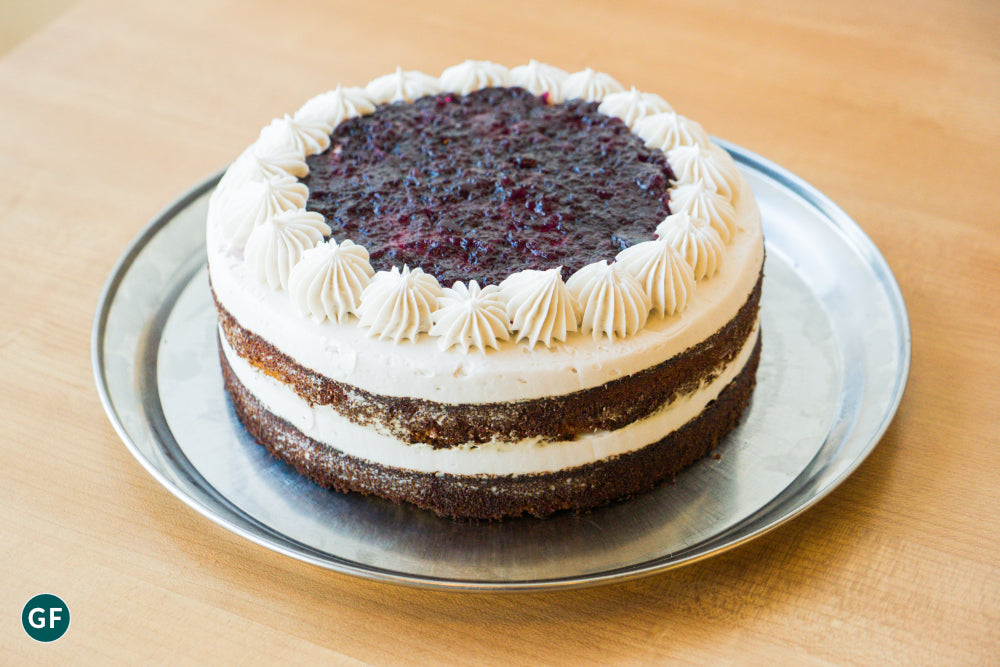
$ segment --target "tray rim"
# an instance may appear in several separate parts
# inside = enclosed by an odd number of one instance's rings
[[[354,562],[296,541],[242,511],[208,483],[188,460],[183,463],[191,470],[173,470],[198,476],[192,482],[235,516],[223,516],[168,478],[132,439],[119,414],[108,388],[103,343],[113,299],[128,270],[151,239],[179,213],[216,186],[226,168],[222,168],[194,185],[156,213],[126,247],[113,266],[97,301],[91,335],[91,364],[101,404],[120,440],[152,477],[187,506],[219,526],[262,547],[329,570],[366,579],[423,588],[470,591],[531,591],[580,588],[633,580],[706,559],[742,545],[786,523],[818,503],[854,473],[880,441],[898,410],[908,380],[912,351],[911,331],[906,306],[898,283],[885,258],[859,225],[825,194],[785,168],[753,152],[726,141],[713,137],[733,158],[801,198],[820,213],[865,261],[879,280],[899,331],[899,364],[885,412],[854,459],[821,488],[803,500],[789,490],[815,479],[824,466],[800,482],[808,469],[771,500],[737,523],[686,549],[620,568],[587,574],[554,578],[506,581],[444,578],[431,575],[416,575]]]

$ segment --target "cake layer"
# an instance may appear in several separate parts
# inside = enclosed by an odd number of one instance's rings
[[[329,406],[308,404],[284,383],[256,369],[239,356],[220,338],[222,355],[235,379],[261,401],[263,407],[315,440],[332,444],[345,453],[373,463],[394,466],[421,472],[438,472],[465,475],[500,475],[551,472],[592,463],[629,452],[655,441],[698,416],[746,366],[754,354],[758,335],[757,328],[733,360],[715,377],[666,405],[647,417],[617,429],[593,431],[565,441],[548,442],[536,436],[513,442],[466,443],[448,448],[435,448],[425,443],[407,443],[395,437],[379,424],[361,425],[344,418]]]
[[[760,354],[760,337],[755,335],[740,368],[733,376],[719,382],[713,399],[693,410],[694,417],[656,441],[597,461],[547,472],[523,474],[465,474],[439,471],[427,472],[400,467],[405,457],[392,455],[393,464],[375,461],[356,452],[360,445],[347,435],[330,447],[309,436],[287,420],[272,413],[235,374],[224,353],[220,354],[226,386],[238,417],[252,435],[276,457],[287,462],[315,482],[332,489],[376,495],[397,502],[409,502],[442,515],[490,519],[527,514],[541,516],[565,509],[586,510],[654,488],[714,449],[721,438],[737,424],[751,396]],[[453,451],[426,449],[430,452],[449,454]],[[474,457],[477,449],[466,452]]]
[[[361,425],[375,425],[403,441],[440,447],[495,441],[516,442],[530,437],[550,441],[566,440],[595,431],[613,431],[649,416],[682,395],[688,394],[716,376],[722,375],[744,347],[756,325],[761,285],[761,278],[733,319],[707,339],[673,357],[650,368],[599,386],[563,395],[517,401],[474,404],[442,403],[416,398],[379,395],[323,376],[299,364],[265,340],[241,326],[222,305],[218,305],[221,330],[228,345],[252,366],[288,385],[308,404],[327,406],[342,417]]]

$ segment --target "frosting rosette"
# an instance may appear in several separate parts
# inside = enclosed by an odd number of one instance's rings
[[[328,134],[343,121],[356,117],[371,114],[375,109],[376,103],[364,88],[356,87],[345,87],[339,85],[334,89],[311,98],[295,113],[294,118],[297,122],[305,124],[321,124],[325,126]]]
[[[738,230],[736,220],[736,211],[730,200],[701,181],[678,184],[671,193],[671,211],[676,212],[683,212],[693,217],[707,221],[725,243],[729,243]]]
[[[299,262],[292,268],[288,278],[288,289],[291,297],[301,313],[312,316],[320,322],[326,319],[342,323],[350,314],[357,314],[363,292],[370,282],[374,272],[369,262],[369,253],[365,248],[347,239],[338,244],[330,240],[303,252]]]
[[[493,62],[478,60],[467,60],[462,63],[448,68],[442,73],[439,79],[442,90],[465,95],[474,91],[489,87],[506,86],[510,81],[510,71],[505,67]]]
[[[287,151],[306,156],[324,151],[330,146],[329,126],[325,123],[311,121],[307,119],[297,119],[285,114],[283,118],[275,119],[267,126],[261,130],[258,143],[265,150]]]
[[[695,288],[694,272],[691,266],[679,252],[664,239],[636,244],[622,251],[616,256],[616,263],[638,280],[651,300],[651,309],[662,317],[683,311]]]
[[[361,326],[369,328],[369,335],[398,343],[403,340],[415,341],[420,333],[429,331],[432,325],[431,313],[436,309],[437,300],[443,291],[436,278],[417,268],[411,269],[405,265],[401,272],[396,266],[389,271],[377,272],[362,294],[359,312]]]
[[[578,327],[578,303],[561,278],[561,266],[547,271],[524,270],[510,276],[501,283],[500,288],[512,330],[518,333],[516,341],[526,340],[529,347],[533,347],[540,341],[547,347],[551,347],[552,340],[565,341],[568,333],[576,331]]]
[[[569,75],[566,71],[554,66],[541,63],[532,59],[527,65],[515,67],[510,71],[512,84],[525,89],[535,95],[547,95],[547,99],[550,104],[561,102],[563,98],[562,87]]]
[[[667,153],[668,160],[677,177],[678,183],[689,183],[700,182],[713,189],[725,198],[732,200],[738,188],[739,174],[731,157],[720,148],[713,146],[685,145],[670,149]]]
[[[419,98],[441,92],[441,87],[438,79],[418,71],[405,71],[400,67],[393,73],[379,77],[371,81],[364,89],[377,104],[405,101],[403,102],[411,102]]]
[[[307,176],[309,172],[304,153],[280,144],[262,142],[258,140],[236,158],[221,179],[213,195],[213,199],[226,197],[233,194],[241,187],[250,182],[256,182],[291,176],[298,177]],[[217,210],[228,208],[229,204],[224,202],[212,207]]]
[[[487,348],[499,349],[499,340],[505,341],[510,339],[505,305],[499,295],[499,287],[491,285],[482,289],[474,279],[467,285],[458,281],[450,288],[445,288],[438,300],[438,308],[432,315],[432,326],[428,335],[439,337],[439,347],[445,350],[459,345],[465,353],[471,348],[485,352]]]
[[[586,101],[599,102],[612,93],[622,92],[624,88],[620,83],[608,74],[596,71],[589,67],[584,70],[572,73],[565,80],[562,87],[563,99],[582,99]]]
[[[233,246],[244,245],[254,229],[278,214],[286,211],[305,208],[309,190],[295,178],[286,175],[267,179],[249,181],[240,187],[238,193],[234,192],[228,206],[221,207],[223,217],[219,221]]]
[[[705,221],[695,218],[684,212],[669,215],[655,230],[659,238],[673,246],[692,268],[695,280],[700,280],[713,276],[721,266],[725,250],[724,244],[718,233]]]
[[[606,95],[598,108],[599,113],[620,118],[628,127],[633,128],[638,121],[650,115],[667,112],[673,112],[670,106],[661,96],[651,93],[642,93],[633,87],[628,91],[619,92]]]
[[[636,332],[645,324],[652,305],[650,299],[637,279],[614,263],[609,264],[606,259],[586,266],[575,273],[567,282],[567,289],[577,299],[582,311],[581,333],[591,333],[596,340],[603,335],[612,340],[617,336],[623,338]]]
[[[633,131],[650,147],[666,152],[681,146],[699,146],[706,147],[712,142],[709,136],[699,123],[685,118],[672,111],[667,111],[662,113],[655,113],[638,119],[633,127]]]
[[[294,209],[282,212],[269,218],[253,229],[246,243],[244,260],[258,281],[265,282],[273,289],[285,289],[288,284],[289,273],[305,251],[314,247],[331,231],[325,223],[322,215],[302,209]]]

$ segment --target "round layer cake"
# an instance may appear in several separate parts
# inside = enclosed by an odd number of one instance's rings
[[[220,358],[226,387],[241,423],[269,451],[318,483],[339,491],[371,494],[455,517],[496,518],[588,509],[650,489],[709,453],[738,422],[752,395],[760,350],[758,314],[764,255],[760,219],[754,196],[730,156],[695,122],[678,115],[660,96],[625,89],[610,76],[589,69],[571,74],[536,62],[516,68],[469,60],[435,77],[399,69],[362,87],[340,87],[311,99],[293,115],[274,120],[228,169],[212,196],[207,223],[208,270],[219,315]]]

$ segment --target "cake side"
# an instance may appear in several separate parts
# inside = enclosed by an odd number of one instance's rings
[[[545,440],[564,440],[595,431],[615,430],[649,415],[721,373],[735,359],[756,327],[762,279],[755,287],[733,319],[700,343],[644,370],[600,385],[561,395],[505,402],[475,403],[442,403],[422,398],[379,395],[327,377],[300,365],[265,339],[242,327],[222,305],[217,303],[221,333],[231,350],[259,370],[291,387],[309,405],[327,405],[343,417],[358,424],[375,426],[408,443],[427,443],[436,448],[494,441],[516,442],[533,436]]]
[[[581,465],[631,451],[656,440],[694,418],[714,400],[722,390],[748,363],[758,339],[756,329],[738,355],[718,376],[708,379],[695,390],[679,397],[650,415],[613,430],[594,431],[562,441],[548,441],[535,435],[514,442],[494,441],[483,443],[469,442],[445,448],[436,448],[426,443],[406,443],[378,425],[361,425],[341,416],[329,406],[307,404],[288,386],[250,365],[222,341],[222,350],[234,375],[269,411],[280,415],[305,434],[319,441],[335,444],[338,449],[368,461],[428,472],[501,475],[546,472]]]
[[[238,417],[252,435],[275,457],[284,461],[316,483],[338,491],[374,495],[398,503],[410,503],[443,516],[459,518],[499,519],[527,515],[543,517],[561,510],[584,511],[648,491],[710,453],[730,430],[737,425],[751,398],[760,354],[760,340],[756,336],[745,364],[708,405],[687,422],[646,446],[579,465],[572,465],[545,472],[513,474],[458,474],[450,472],[416,470],[411,467],[383,463],[343,451],[346,439],[317,441],[280,416],[273,413],[236,377],[224,353],[220,355],[226,387]]]

